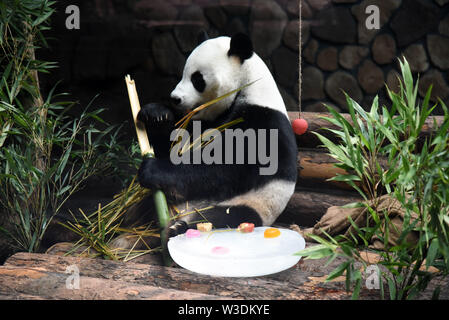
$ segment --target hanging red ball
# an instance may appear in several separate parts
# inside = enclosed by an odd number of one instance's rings
[[[305,133],[306,132],[308,128],[308,124],[306,120],[299,118],[297,119],[296,119],[292,122],[292,126],[293,130],[297,135],[301,135]]]

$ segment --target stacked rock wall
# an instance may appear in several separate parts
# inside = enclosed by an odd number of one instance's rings
[[[80,7],[81,27],[78,31],[65,29],[65,8],[69,4],[64,1],[58,2],[58,12],[54,17],[52,35],[57,40],[50,41],[51,49],[40,53],[46,59],[59,62],[59,69],[49,78],[44,78],[47,89],[62,78],[64,88],[84,104],[99,92],[97,101],[110,109],[109,116],[113,122],[129,118],[123,76],[129,72],[137,81],[139,93],[143,102],[164,101],[179,80],[186,58],[196,45],[197,34],[201,30],[207,30],[210,36],[230,35],[243,31],[251,36],[256,51],[264,60],[272,71],[289,110],[298,110],[299,23],[298,0],[96,0],[90,1],[69,1]],[[322,103],[327,103],[342,111],[347,110],[342,89],[366,108],[378,93],[382,102],[388,103],[384,87],[386,82],[391,88],[397,88],[398,65],[397,57],[403,55],[409,60],[413,72],[420,74],[421,96],[431,83],[434,87],[433,98],[441,97],[445,102],[449,100],[448,72],[449,68],[449,0],[302,0],[302,57],[303,63],[302,106],[305,111],[324,111]],[[370,4],[379,7],[380,29],[369,30],[366,26],[368,15],[365,10]]]
[[[341,92],[342,89],[365,107],[369,107],[375,95],[379,95],[381,102],[388,104],[385,86],[397,90],[399,65],[396,58],[406,56],[413,72],[420,75],[419,93],[423,97],[429,85],[433,84],[433,100],[440,98],[447,102],[449,97],[448,75],[449,65],[449,1],[444,0],[306,0],[303,3],[303,15],[307,41],[303,48],[304,63],[302,101],[304,110],[316,111],[323,110],[321,102],[326,102],[343,111],[347,110],[344,96]],[[365,9],[374,4],[379,10],[379,29],[368,29],[366,22],[370,22],[372,11]]]

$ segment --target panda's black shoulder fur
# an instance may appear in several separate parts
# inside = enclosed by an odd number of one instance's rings
[[[215,128],[223,124],[239,118],[244,120],[234,125],[231,129],[267,129],[276,129],[278,133],[278,171],[273,175],[262,175],[258,172],[261,166],[258,160],[256,164],[183,164],[175,165],[170,161],[169,152],[171,143],[169,137],[176,121],[169,108],[164,108],[160,105],[153,104],[144,106],[138,117],[146,122],[150,142],[154,147],[157,158],[145,160],[139,171],[139,182],[145,187],[162,189],[170,200],[178,201],[206,199],[217,200],[225,200],[263,186],[274,180],[282,180],[296,182],[297,170],[297,147],[295,138],[290,122],[285,114],[268,107],[242,103],[234,105],[212,122],[208,121],[201,121],[201,128],[203,132],[210,128]],[[191,131],[192,121],[187,129]],[[164,119],[159,122],[154,119]]]

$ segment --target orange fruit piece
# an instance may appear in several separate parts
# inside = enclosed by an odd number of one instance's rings
[[[275,228],[269,228],[264,231],[264,237],[267,238],[274,238],[280,236],[281,233],[279,229]]]

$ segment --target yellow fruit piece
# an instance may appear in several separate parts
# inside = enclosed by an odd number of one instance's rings
[[[264,237],[267,238],[274,238],[280,236],[281,233],[279,229],[275,228],[269,228],[264,231]]]
[[[198,230],[202,232],[209,232],[211,231],[213,226],[212,223],[199,223],[195,226],[197,226],[197,230]]]

